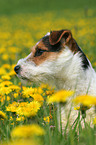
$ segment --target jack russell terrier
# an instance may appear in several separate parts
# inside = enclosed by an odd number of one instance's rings
[[[44,83],[55,86],[57,90],[65,89],[68,90],[75,90],[75,96],[79,95],[86,94],[86,93],[91,95],[96,96],[96,74],[94,70],[91,65],[90,61],[88,60],[86,56],[76,42],[72,35],[71,31],[67,30],[62,30],[58,31],[53,31],[49,33],[47,33],[34,47],[33,45],[32,51],[26,58],[22,59],[20,59],[14,69],[17,74],[18,77],[22,80],[34,82],[37,84]],[[61,109],[61,115],[63,127],[63,129],[66,124],[66,114],[68,117],[68,110],[70,110],[70,104],[69,102],[66,106],[62,106]],[[92,108],[88,110],[87,111],[86,120],[92,120],[94,115],[94,109]],[[70,115],[70,121],[68,121],[72,124],[73,123],[77,116],[77,111],[75,111],[73,106],[72,112]]]

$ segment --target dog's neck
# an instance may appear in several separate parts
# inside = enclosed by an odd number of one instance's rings
[[[61,54],[56,63],[57,63],[57,68],[58,70],[57,71],[53,70],[57,73],[54,74],[54,83],[53,85],[55,85],[57,90],[63,89],[70,90],[76,90],[76,94],[79,94],[83,92],[85,94],[89,92],[90,94],[91,90],[91,86],[95,88],[96,87],[95,83],[96,85],[96,74],[89,61],[88,59],[89,66],[86,69],[82,66],[84,66],[83,61],[81,55],[81,53],[79,52],[75,54],[73,54],[73,53],[66,45],[66,49],[64,49],[64,53]],[[53,81],[53,80],[49,83],[51,83],[52,86]],[[88,89],[90,85],[90,89],[88,91]],[[96,94],[95,92],[92,94]]]

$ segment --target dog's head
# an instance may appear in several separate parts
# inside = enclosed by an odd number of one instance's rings
[[[53,82],[55,83],[58,78],[60,79],[61,78],[62,80],[62,75],[66,77],[66,75],[68,72],[68,66],[70,66],[72,61],[73,56],[78,52],[77,46],[75,41],[72,36],[71,32],[68,30],[61,30],[59,31],[53,31],[49,33],[47,33],[34,47],[33,45],[32,51],[26,58],[22,59],[20,59],[14,69],[17,74],[18,77],[22,80],[28,80],[36,83],[40,83],[42,82],[46,83]]]

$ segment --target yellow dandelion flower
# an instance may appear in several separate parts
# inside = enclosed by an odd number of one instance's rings
[[[5,75],[7,73],[5,69],[2,67],[0,69],[0,75]]]
[[[37,114],[37,112],[40,108],[41,106],[39,102],[34,100],[35,101],[30,102],[28,105],[29,108],[31,108],[31,111],[36,112]]]
[[[42,94],[43,92],[42,88],[40,87],[37,88],[37,93]]]
[[[7,75],[3,75],[1,78],[4,80],[10,80],[12,78],[10,76],[6,74]]]
[[[33,93],[32,98],[34,98],[35,101],[37,101],[42,105],[43,105],[44,99],[40,94],[34,94]]]
[[[16,85],[12,85],[8,87],[13,91],[19,92],[21,88]]]
[[[23,102],[19,103],[19,106],[17,107],[26,107],[28,103],[29,102]]]
[[[0,54],[1,54],[6,52],[6,48],[0,48]]]
[[[27,87],[23,86],[22,87],[23,91],[27,89]],[[18,83],[21,85],[21,82]]]
[[[3,81],[0,85],[0,87],[8,86],[12,85],[12,82],[8,81]]]
[[[48,117],[44,117],[43,120],[47,123],[51,122],[50,121],[50,116],[46,116]]]
[[[14,47],[9,47],[9,49],[11,52],[12,53],[16,53],[18,49],[19,48],[17,48],[13,46]]]
[[[82,96],[77,96],[74,100],[73,98],[73,102],[75,102],[77,104],[83,104],[85,106],[96,105],[96,97],[95,97],[88,95],[80,95]]]
[[[76,106],[78,107],[74,107],[74,110],[80,110],[80,106]]]
[[[12,67],[8,64],[4,64],[2,67],[6,69],[10,69]]]
[[[10,76],[15,76],[16,74],[17,73],[13,70],[12,70],[7,74]]]
[[[93,124],[95,124],[96,126],[96,116],[93,120]]]
[[[13,117],[11,115],[9,120],[12,121],[13,121]]]
[[[1,145],[9,145],[7,144],[12,145],[39,145],[38,141],[37,141],[34,139],[33,138],[31,139],[27,138],[29,139],[20,139],[13,141],[11,141],[5,144],[5,143]]]
[[[22,121],[26,120],[25,119],[24,116],[20,116],[16,118],[16,120],[17,122]]]
[[[30,107],[29,109],[26,105],[26,108],[25,106],[23,107],[19,107],[21,106],[17,107],[16,112],[18,115],[28,117],[32,116],[32,115],[35,116],[32,114],[31,116]]]
[[[18,102],[12,102],[14,103],[10,104],[6,107],[6,111],[15,112],[17,111],[17,106],[18,108],[19,104]]]
[[[41,106],[41,104],[40,103],[36,101],[33,101],[29,103],[24,102],[26,103],[22,103],[24,104],[26,104],[21,106],[21,102],[19,105],[16,110],[16,113],[20,115],[20,116],[31,117],[36,115]]]
[[[61,90],[57,92],[56,93],[49,97],[47,97],[47,102],[49,103],[58,102],[56,103],[62,102],[63,102],[63,103],[67,101],[68,97],[72,96],[74,93],[74,91]]]
[[[14,93],[14,98],[16,98],[20,95],[18,93]]]
[[[33,90],[35,89],[31,87],[29,88],[23,87],[23,89],[22,93],[24,98],[28,98],[33,95],[35,90]]]
[[[2,95],[2,96],[6,94],[8,95],[8,94],[12,92],[12,89],[9,87],[1,87],[0,90],[0,95]]]
[[[7,117],[5,113],[1,111],[0,112],[0,120],[2,118],[3,119],[7,119]]]
[[[3,60],[8,60],[9,59],[9,55],[7,54],[3,54],[2,57]]]
[[[36,124],[31,124],[33,125],[27,125],[19,126],[13,129],[11,133],[12,138],[26,138],[36,136],[41,136],[45,134],[45,133],[44,129],[40,127],[40,126]]]

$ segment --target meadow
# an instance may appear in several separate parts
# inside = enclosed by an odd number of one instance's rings
[[[27,56],[30,52],[33,45],[48,32],[52,30],[67,29],[71,30],[74,37],[91,62],[95,70],[96,68],[96,9],[73,10],[68,9],[59,11],[52,10],[44,12],[34,13],[14,13],[10,15],[0,15],[0,144],[7,145],[7,144],[12,145],[47,145],[96,145],[96,118],[93,118],[93,128],[88,123],[84,121],[84,129],[81,125],[80,112],[80,107],[78,110],[78,105],[83,104],[83,100],[77,104],[73,104],[76,111],[78,111],[78,115],[74,123],[74,127],[70,125],[70,128],[67,132],[68,124],[70,124],[70,120],[67,122],[65,130],[62,130],[62,124],[58,127],[57,110],[57,104],[61,103],[61,102],[65,103],[72,92],[65,90],[62,96],[62,92],[57,93],[55,89],[50,86],[46,84],[41,84],[39,87],[32,83],[27,84],[27,86],[24,86],[17,77],[14,71],[14,67],[19,59]],[[87,103],[87,107],[96,105],[96,97],[93,102],[91,97],[88,105]],[[66,97],[63,100],[54,99],[54,95],[56,99],[56,94],[60,98]],[[53,96],[53,100],[48,99]]]

